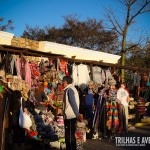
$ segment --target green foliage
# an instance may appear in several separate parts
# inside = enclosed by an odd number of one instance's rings
[[[43,28],[36,27],[32,27],[27,25],[26,28],[23,33],[22,37],[23,37],[35,40],[41,40],[55,42],[74,46],[79,47],[96,50],[112,53],[116,53],[116,49],[118,49],[118,39],[117,35],[114,31],[110,30],[109,31],[104,28],[102,20],[98,21],[95,19],[88,19],[84,21],[81,21],[76,18],[71,16],[64,17],[65,23],[59,28],[47,26]]]
[[[150,40],[148,40],[145,46],[139,46],[139,45],[133,48],[135,49],[131,50],[130,55],[127,59],[126,62],[128,66],[134,66],[144,68],[149,68],[150,66]]]

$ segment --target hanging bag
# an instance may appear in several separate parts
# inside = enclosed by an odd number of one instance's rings
[[[31,125],[32,127],[32,122],[29,115],[24,113],[23,111],[22,104],[22,96],[20,100],[21,102],[20,110],[19,119],[19,126],[22,128],[30,129]]]
[[[150,86],[150,73],[148,77],[148,82],[145,84],[148,86]]]

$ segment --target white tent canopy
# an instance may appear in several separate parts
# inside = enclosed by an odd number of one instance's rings
[[[81,48],[70,46],[62,44],[55,43],[53,42],[52,42],[43,41],[39,42],[39,50],[45,52],[50,52],[54,54],[59,54],[63,55],[67,58],[72,58],[72,56],[76,56],[75,59],[89,60],[98,61],[103,61],[105,63],[110,63],[114,64],[118,63],[118,59],[119,60],[121,56],[107,53],[97,51]]]

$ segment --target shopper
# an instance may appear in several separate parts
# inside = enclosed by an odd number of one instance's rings
[[[76,150],[76,146],[75,129],[76,121],[79,115],[79,97],[78,93],[76,89],[72,84],[73,80],[70,76],[65,76],[62,81],[64,88],[65,86],[64,90],[63,107],[63,111],[65,127],[65,138],[66,146],[66,150]]]
[[[25,129],[20,127],[19,124],[19,116],[20,112],[21,100],[22,95],[20,91],[17,90],[13,92],[13,98],[11,102],[10,109],[12,113],[11,120],[13,132],[13,143],[14,145],[13,150],[16,150],[17,148],[21,148],[21,150],[25,149],[24,148],[25,133]],[[23,99],[22,104],[23,110],[27,115],[28,113],[25,102],[24,101]],[[17,145],[20,144],[19,146]]]
[[[124,107],[125,111],[126,125],[126,133],[128,133],[128,106],[129,94],[126,89],[126,84],[124,83],[122,83],[121,86],[117,92],[117,98],[118,102],[122,104]]]
[[[94,103],[94,94],[93,90],[94,86],[94,82],[93,81],[89,81],[88,84],[88,89],[87,87],[84,91],[85,102],[86,106],[86,120],[87,118],[89,122],[92,122],[93,120],[94,115],[93,111]]]

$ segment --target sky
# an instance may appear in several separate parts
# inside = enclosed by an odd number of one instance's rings
[[[74,14],[78,16],[80,20],[85,20],[88,18],[95,18],[98,20],[103,19],[104,21],[104,25],[107,24],[107,20],[105,16],[105,9],[103,8],[108,8],[112,7],[115,11],[117,15],[118,18],[122,18],[120,20],[122,23],[125,19],[121,16],[122,10],[121,4],[116,0],[0,0],[0,17],[4,17],[6,21],[10,19],[12,19],[13,20],[15,29],[12,31],[8,31],[15,34],[15,36],[21,36],[23,32],[25,29],[26,24],[27,24],[33,27],[37,26],[42,27],[47,26],[45,25],[60,27],[63,25],[64,21],[63,16],[71,15]],[[147,13],[137,17],[136,21],[136,25],[132,28],[129,31],[130,38],[133,39],[141,35],[141,33],[145,35],[150,35],[150,13]]]

